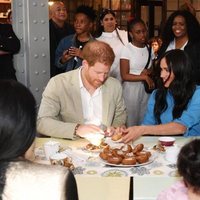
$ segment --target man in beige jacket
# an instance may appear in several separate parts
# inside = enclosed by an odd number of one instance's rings
[[[55,76],[48,83],[43,95],[38,115],[38,133],[54,137],[73,139],[76,134],[81,137],[85,137],[89,133],[93,133],[102,132],[101,127],[116,127],[123,126],[126,121],[126,111],[122,94],[122,88],[119,81],[109,76],[109,72],[115,56],[111,47],[106,43],[98,41],[90,41],[83,49],[83,58],[82,66],[78,69]]]

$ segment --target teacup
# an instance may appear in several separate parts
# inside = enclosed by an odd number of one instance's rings
[[[170,147],[166,149],[165,157],[167,161],[171,162],[172,163],[176,163],[177,161],[178,156],[180,149],[179,147],[175,146],[174,147]]]
[[[57,153],[51,156],[50,157],[50,161],[52,165],[59,165],[64,166],[72,170],[73,168],[74,170],[74,164],[73,166],[72,159],[68,157],[67,156],[67,155],[63,153]]]
[[[58,153],[60,147],[60,143],[56,141],[49,141],[45,143],[44,144],[44,149],[45,155],[47,160],[49,160],[50,156],[54,155],[54,154]]]

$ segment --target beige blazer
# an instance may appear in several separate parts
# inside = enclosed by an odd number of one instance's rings
[[[71,71],[52,77],[44,90],[38,114],[37,129],[39,133],[50,136],[56,137],[73,139],[75,126],[78,124],[82,124],[84,123],[81,97],[79,79],[79,69]],[[103,109],[103,116],[102,123],[107,126],[119,126],[125,124],[126,120],[126,111],[124,101],[122,95],[122,89],[121,85],[119,81],[113,78],[109,77],[106,81],[102,87]]]

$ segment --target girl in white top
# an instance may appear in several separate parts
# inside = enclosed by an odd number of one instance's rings
[[[139,125],[143,119],[146,108],[147,103],[149,96],[144,90],[143,81],[146,81],[150,88],[154,88],[154,84],[152,80],[148,75],[151,71],[148,69],[144,69],[146,64],[148,60],[149,54],[148,48],[146,44],[147,38],[147,29],[144,22],[140,19],[134,19],[129,22],[128,26],[129,34],[132,40],[133,41],[129,43],[122,49],[120,63],[121,76],[123,81],[123,94],[127,111],[128,117],[127,122],[127,126]],[[149,65],[151,65],[151,61]]]
[[[117,23],[115,14],[112,10],[108,9],[104,9],[100,15],[99,20],[100,18],[99,25],[96,37],[97,40],[103,41],[107,43],[112,47],[115,54],[115,59],[111,67],[110,73],[110,77],[111,76],[118,79],[121,83],[120,68],[119,64],[120,60],[120,57],[121,51],[124,45],[128,44],[128,38],[127,31],[123,30],[119,30],[117,27]]]

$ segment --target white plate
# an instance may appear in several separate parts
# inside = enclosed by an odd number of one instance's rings
[[[152,154],[148,161],[149,162],[141,163],[142,164],[137,163],[133,165],[129,165],[117,164],[108,163],[107,161],[100,158],[101,162],[104,162],[102,163],[109,166],[122,167],[135,167],[147,165],[153,162],[157,156],[153,154]]]

